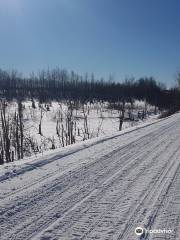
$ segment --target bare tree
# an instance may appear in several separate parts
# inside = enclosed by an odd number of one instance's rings
[[[123,98],[122,103],[121,105],[120,103],[120,107],[119,111],[120,109],[119,114],[119,131],[123,130],[122,129],[122,126],[124,121],[125,109],[125,101]]]
[[[3,154],[2,159],[5,155],[6,162],[11,162],[10,141],[11,134],[10,133],[10,118],[8,114],[6,112],[7,104],[4,100],[0,102],[0,112],[1,118],[2,134],[2,144],[1,148],[2,148],[1,152],[3,152]]]
[[[24,129],[23,122],[23,110],[22,103],[20,100],[18,103],[18,111],[19,123],[20,139],[20,158],[23,158],[24,156],[23,141],[24,143],[24,134],[23,127]]]
[[[83,140],[89,139],[90,137],[89,129],[88,124],[88,109],[86,112],[85,105],[84,103],[83,105],[83,109],[84,123],[84,130],[83,131],[84,135]]]
[[[39,104],[40,111],[40,115],[39,128],[38,135],[39,133],[42,137],[43,134],[42,133],[42,123],[43,117],[45,113],[46,110],[45,110],[41,104]]]

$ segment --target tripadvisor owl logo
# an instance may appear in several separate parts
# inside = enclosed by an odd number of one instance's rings
[[[140,227],[137,227],[135,230],[135,234],[139,236],[140,236],[144,233],[144,229]]]

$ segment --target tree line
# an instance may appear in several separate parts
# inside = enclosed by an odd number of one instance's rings
[[[134,78],[128,79],[122,82],[116,82],[111,79],[107,81],[103,79],[96,79],[92,73],[90,76],[86,74],[82,76],[72,71],[70,72],[64,69],[57,68],[50,70],[43,70],[38,72],[37,74],[33,73],[28,77],[24,77],[17,71],[10,71],[0,70],[0,96],[10,100],[14,98],[22,99],[29,98],[36,98],[41,102],[45,102],[49,100],[59,100],[64,99],[75,100],[79,100],[83,102],[97,100],[103,100],[111,102],[123,101],[130,102],[134,99],[147,101],[150,104],[159,107],[160,109],[179,108],[180,90],[176,88],[167,89],[163,84],[159,83],[152,77],[146,77],[135,80]]]

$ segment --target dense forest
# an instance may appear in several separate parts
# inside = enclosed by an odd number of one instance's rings
[[[134,99],[147,101],[148,103],[156,106],[161,109],[179,109],[180,96],[179,89],[177,88],[166,89],[165,85],[158,82],[152,77],[146,77],[135,80],[134,78],[128,79],[122,82],[116,82],[111,79],[107,81],[101,79],[99,80],[94,77],[94,74],[81,76],[73,72],[69,72],[66,70],[57,68],[50,70],[43,70],[36,74],[32,73],[29,77],[24,77],[16,71],[6,71],[0,70],[0,96],[10,100],[14,98],[18,99],[33,98],[39,99],[41,102],[45,102],[49,100],[57,100],[66,99],[79,100],[83,102],[97,100],[105,100],[111,102],[121,101],[130,102]]]

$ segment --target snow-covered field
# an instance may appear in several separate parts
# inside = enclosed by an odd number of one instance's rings
[[[107,102],[99,102],[87,103],[83,105],[80,102],[73,106],[72,113],[68,108],[68,102],[54,102],[41,104],[34,100],[35,108],[32,107],[32,101],[25,101],[23,104],[23,115],[24,133],[27,150],[25,152],[25,156],[29,156],[47,151],[51,149],[62,148],[63,146],[70,145],[69,131],[72,126],[73,143],[77,143],[85,140],[118,132],[119,130],[120,115],[121,111],[113,108],[110,108]],[[145,108],[145,102],[135,101],[133,105],[133,110],[127,103],[125,114],[125,118],[122,127],[124,129],[141,124],[145,122],[150,122],[159,116],[154,114],[154,106],[148,106],[146,118],[142,119],[138,116],[138,111],[140,115]],[[17,110],[17,104],[15,100],[12,103],[8,105],[7,110],[10,114],[10,119],[14,120],[14,114]],[[41,121],[41,135],[38,129]],[[130,119],[130,115],[135,120]],[[68,117],[70,118],[68,124]]]
[[[179,113],[166,119],[160,120],[104,137],[93,139],[75,144],[42,156],[3,165],[0,172],[0,240],[21,240],[27,239],[40,240],[73,240],[88,239],[115,240],[122,239],[126,240],[137,239],[180,239],[180,117]],[[135,234],[135,227],[141,227],[147,230],[144,235],[139,236]],[[166,233],[147,233],[155,229],[170,230]]]

